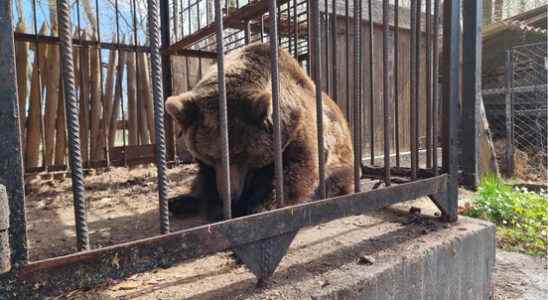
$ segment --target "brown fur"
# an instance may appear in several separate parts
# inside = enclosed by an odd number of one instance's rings
[[[274,186],[273,147],[273,129],[270,46],[266,44],[252,44],[233,52],[225,57],[225,70],[229,126],[230,169],[233,210],[234,217],[267,209],[278,208],[280,205],[272,191]],[[286,206],[317,198],[318,176],[318,161],[315,86],[295,60],[285,50],[279,50],[280,86],[280,114],[283,150],[284,196]],[[206,209],[216,217],[220,212],[221,203],[218,191],[223,191],[221,159],[217,68],[216,64],[205,74],[203,78],[191,91],[169,98],[166,104],[167,111],[181,124],[183,137],[188,149],[201,165],[201,171],[193,185],[191,193],[169,204],[173,212],[184,210],[185,202],[200,199],[200,203],[209,205]],[[324,143],[326,158],[326,180],[328,196],[335,196],[353,192],[353,151],[350,131],[341,111],[325,93],[323,97]]]

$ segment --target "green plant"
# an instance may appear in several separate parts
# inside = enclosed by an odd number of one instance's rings
[[[524,188],[520,189],[514,189],[509,185],[504,183],[500,178],[493,176],[488,176],[483,179],[470,207],[464,211],[464,215],[485,219],[494,222],[497,226],[497,237],[498,245],[504,249],[524,252],[535,255],[546,255],[546,250],[548,246],[548,200],[545,190],[539,194],[529,191]]]

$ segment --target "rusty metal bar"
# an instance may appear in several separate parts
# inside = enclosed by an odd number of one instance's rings
[[[89,233],[87,224],[84,181],[83,176],[79,132],[80,131],[78,118],[79,113],[78,102],[76,98],[76,92],[73,59],[73,53],[70,8],[69,0],[58,0],[57,4],[60,42],[61,60],[65,101],[67,120],[69,147],[69,161],[71,169],[72,182],[72,186],[74,201],[75,221],[76,225],[77,247],[79,251],[88,250],[90,249]]]
[[[426,43],[425,47],[426,53],[426,167],[431,169],[432,165],[432,153],[433,149],[432,144],[432,116],[433,118],[432,109],[432,47],[432,19],[431,21],[432,9],[431,0],[425,0],[426,10],[425,8],[426,16]]]
[[[446,107],[446,113],[445,117],[447,126],[445,127],[447,131],[444,133],[447,137],[447,143],[445,144],[446,158],[446,171],[448,175],[447,200],[447,207],[442,216],[449,221],[455,221],[457,218],[458,196],[458,149],[457,142],[458,136],[460,88],[460,61],[461,39],[461,29],[460,25],[461,9],[460,0],[445,0],[444,2],[444,67],[445,65],[443,78],[445,82],[443,92],[444,104]]]
[[[410,137],[411,167],[413,171],[411,177],[414,181],[416,178],[416,169],[417,153],[416,151],[417,145],[415,142],[416,138],[415,125],[418,121],[416,118],[416,111],[415,113],[417,107],[416,103],[417,101],[415,88],[416,90],[416,64],[417,64],[415,52],[417,51],[416,34],[417,29],[416,26],[416,1],[411,1],[410,14],[410,25],[411,29],[410,44],[410,119],[409,117],[410,122],[409,126]]]
[[[322,18],[322,20],[325,20],[325,28],[324,26],[325,34],[325,64],[324,62],[326,74],[325,76],[326,88],[325,90],[327,95],[331,95],[330,78],[330,51],[329,46],[330,42],[329,29],[330,31],[329,16],[329,9],[328,0],[324,0],[324,11],[323,15],[326,19]]]
[[[420,160],[419,151],[420,121],[421,85],[420,77],[421,73],[421,37],[422,33],[421,18],[422,13],[421,11],[422,5],[421,0],[416,0],[416,4],[415,21],[416,21],[415,32],[416,35],[415,42],[415,106],[414,110],[415,118],[414,128],[411,129],[414,130],[414,147],[415,157],[413,169],[418,169]]]
[[[346,216],[361,214],[379,209],[393,204],[415,199],[423,196],[445,192],[448,177],[444,174],[436,177],[376,190],[316,201],[235,219],[174,232],[163,235],[80,253],[34,262],[23,268],[16,278],[0,277],[0,285],[12,281],[16,284],[13,290],[22,292],[18,295],[24,298],[28,295],[55,295],[67,290],[96,284],[110,277],[119,278],[160,266],[168,266],[187,259],[233,248],[298,230],[306,226],[313,226]],[[81,280],[69,280],[77,270]],[[111,264],[115,256],[119,264]],[[48,278],[47,284],[43,284],[44,278]],[[102,270],[101,274],[96,273],[98,269]],[[248,228],[255,228],[251,232]]]
[[[332,33],[332,63],[333,77],[332,75],[333,80],[333,84],[332,97],[335,102],[340,105],[338,101],[338,89],[337,85],[338,83],[337,79],[338,75],[337,56],[338,56],[337,37],[337,13],[336,6],[337,0],[332,0],[332,12],[331,19],[332,23],[331,27]]]
[[[271,51],[272,87],[273,120],[274,130],[274,158],[276,183],[275,187],[276,191],[276,197],[283,207],[284,204],[283,169],[281,124],[280,117],[280,105],[279,92],[280,88],[279,79],[278,50],[278,28],[277,23],[276,12],[278,9],[277,4],[277,0],[270,0],[269,13],[271,17],[270,44]]]
[[[231,201],[230,178],[229,176],[230,172],[229,167],[230,163],[229,152],[228,127],[227,108],[226,87],[224,69],[224,42],[223,21],[220,1],[215,1],[215,23],[216,29],[217,63],[218,86],[219,90],[219,101],[220,133],[221,137],[220,144],[222,151],[222,165],[224,172],[224,191],[219,191],[222,195],[224,219],[228,219],[232,218]]]
[[[374,76],[374,32],[373,9],[372,0],[368,0],[368,7],[369,29],[369,56],[370,92],[370,122],[370,161],[371,165],[375,165],[375,134],[374,127],[375,129],[374,111],[373,113],[375,95],[374,90]]]
[[[7,198],[0,199],[0,217],[0,234],[4,235],[0,238],[4,244],[7,233],[1,233],[9,227],[10,245],[3,244],[1,248],[11,248],[11,257],[3,258],[0,269],[6,269],[9,263],[15,268],[25,264],[28,259],[26,231],[25,197],[24,190],[23,167],[19,112],[17,93],[16,77],[15,54],[12,27],[12,1],[0,1],[0,8],[0,50],[0,64],[2,68],[0,75],[0,90],[1,94],[0,107],[0,140],[2,144],[0,151],[0,182],[5,185]],[[1,256],[7,255],[4,250],[0,250]],[[5,221],[9,214],[9,224]]]
[[[395,0],[394,9],[394,108],[395,144],[395,152],[396,161],[395,163],[398,168],[400,165],[400,145],[399,122],[399,33],[400,29],[399,24],[399,0]]]
[[[321,36],[320,29],[321,29],[319,1],[312,1],[309,5],[311,29],[310,29],[309,44],[313,45],[308,49],[312,55],[313,61],[311,64],[313,67],[313,78],[315,82],[316,111],[318,159],[319,167],[319,194],[321,199],[326,198],[325,179],[325,163],[323,125],[323,104],[321,86],[322,81],[321,68]]]
[[[345,46],[346,50],[345,65],[346,75],[345,79],[346,83],[346,118],[350,124],[351,108],[350,110],[351,103],[350,101],[351,97],[350,81],[351,83],[350,74],[351,74],[350,67],[350,25],[349,4],[349,0],[345,0]]]
[[[155,132],[155,145],[159,202],[160,231],[164,234],[169,232],[170,228],[167,193],[168,193],[168,180],[166,172],[167,149],[166,148],[166,137],[164,125],[164,94],[165,82],[172,82],[169,73],[162,78],[162,72],[167,70],[163,70],[162,65],[169,64],[169,58],[162,59],[160,52],[161,41],[169,43],[169,35],[160,33],[160,25],[165,32],[164,26],[169,27],[169,22],[168,17],[169,15],[166,2],[162,7],[158,0],[148,0],[148,29],[150,48],[151,53],[150,57],[152,85],[154,108]],[[160,20],[160,11],[162,11],[162,15]],[[166,90],[166,94],[172,91]]]
[[[383,75],[383,118],[384,124],[383,128],[384,144],[384,172],[385,170],[384,181],[386,186],[390,186],[391,182],[390,175],[390,137],[391,139],[390,130],[391,118],[390,103],[391,99],[390,84],[392,68],[392,58],[391,54],[392,47],[389,43],[393,42],[389,22],[389,5],[388,0],[383,0]]]
[[[102,137],[105,148],[104,150],[105,158],[108,168],[110,165],[109,144],[108,135],[107,133],[108,129],[104,125],[104,119],[100,126],[100,130],[103,130],[103,137]],[[99,54],[100,82],[100,92],[101,98],[100,96],[104,108],[104,101],[103,103],[104,95],[104,90],[103,83],[104,79],[102,63],[103,63],[102,48],[98,47],[97,46],[97,50]],[[97,26],[97,41],[100,46],[101,44],[101,26],[99,10],[99,0],[95,0],[95,15]]]
[[[361,1],[357,0],[354,0],[353,4],[354,32],[353,36],[354,56],[354,92],[353,131],[354,161],[354,183],[355,193],[359,193],[361,188],[360,185],[360,173],[362,161],[362,146],[360,141],[361,127],[360,129],[361,104],[362,100],[361,79],[362,60],[361,53],[361,22],[362,8]]]
[[[432,94],[432,117],[433,115],[432,124],[432,141],[434,150],[432,154],[432,158],[433,162],[432,168],[435,175],[438,175],[438,131],[439,109],[439,49],[438,51],[439,45],[439,21],[440,17],[439,14],[439,10],[440,0],[434,0],[434,11],[433,32],[434,32],[432,53],[433,57],[433,63],[432,67],[433,71]]]

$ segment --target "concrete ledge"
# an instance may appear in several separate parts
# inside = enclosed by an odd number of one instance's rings
[[[490,223],[461,217],[457,223],[451,224],[440,223],[433,217],[411,215],[407,213],[408,207],[400,205],[400,209],[388,209],[364,216],[352,216],[300,231],[269,285],[261,290],[255,287],[256,279],[242,266],[235,265],[227,252],[198,259],[169,268],[136,275],[121,282],[84,292],[86,299],[90,297],[125,299],[347,299],[488,299],[492,289],[492,274],[495,258],[495,227]]]

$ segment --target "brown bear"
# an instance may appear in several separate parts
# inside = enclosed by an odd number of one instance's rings
[[[271,52],[269,44],[254,43],[229,53],[225,58],[226,95],[227,99],[231,194],[233,218],[261,211],[281,207],[274,194],[273,105],[271,87]],[[219,98],[217,66],[213,65],[192,90],[177,96],[169,97],[165,108],[181,127],[181,135],[190,152],[199,164],[199,173],[192,183],[189,193],[170,200],[169,206],[172,213],[191,213],[200,208],[205,209],[209,217],[218,220],[222,211],[222,196],[224,171],[221,162],[222,151],[220,147]],[[319,172],[316,116],[315,85],[291,55],[281,48],[279,52],[280,112],[283,157],[284,197],[287,206],[318,198]],[[327,95],[323,94],[324,140],[327,194],[331,197],[350,193],[354,190],[353,171],[353,148],[350,130],[340,109]]]

